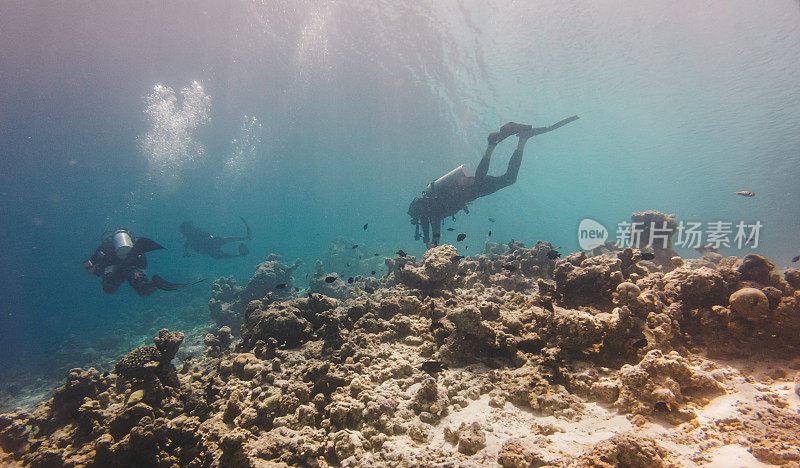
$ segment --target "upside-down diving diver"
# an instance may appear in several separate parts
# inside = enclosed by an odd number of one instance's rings
[[[195,226],[189,221],[182,222],[179,228],[181,233],[185,238],[184,251],[184,256],[189,256],[191,251],[202,254],[206,254],[215,259],[228,259],[247,255],[248,251],[247,247],[242,241],[250,240],[252,236],[250,227],[244,218],[240,218],[244,224],[246,229],[246,234],[244,237],[232,236],[215,236]],[[234,242],[240,242],[238,249],[238,253],[230,253],[222,250],[222,246]]]
[[[441,235],[440,231],[442,220],[455,215],[458,211],[463,210],[468,213],[467,204],[479,198],[493,193],[516,182],[518,172],[521,165],[524,147],[529,138],[554,130],[579,118],[578,116],[572,116],[547,127],[536,127],[510,122],[503,125],[499,131],[491,133],[488,137],[488,146],[479,164],[474,176],[470,176],[465,165],[459,167],[429,184],[422,196],[414,199],[409,206],[408,214],[412,217],[411,223],[416,226],[415,239],[420,239],[420,226],[422,229],[424,242],[428,248],[438,245]],[[500,176],[491,176],[487,175],[492,153],[497,144],[512,135],[517,135],[519,140],[516,148],[509,161],[506,172]]]

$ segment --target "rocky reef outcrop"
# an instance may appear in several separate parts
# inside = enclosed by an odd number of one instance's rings
[[[670,260],[670,267],[643,258],[643,250],[632,248],[554,258],[552,244],[539,242],[531,250],[514,241],[485,255],[462,257],[454,246],[443,245],[426,252],[421,259],[400,255],[385,259],[386,276],[325,282],[338,297],[308,291],[305,297],[266,295],[248,300],[242,312],[241,340],[236,342],[228,325],[205,335],[205,353],[185,361],[178,371],[171,363],[183,336],[163,329],[152,346],[137,348],[119,362],[113,374],[75,368],[52,398],[30,413],[22,411],[0,415],[0,461],[38,466],[450,466],[672,466],[703,461],[713,444],[701,444],[701,435],[715,441],[742,444],[757,460],[791,462],[798,422],[788,393],[771,382],[792,389],[797,379],[783,368],[773,368],[763,381],[713,362],[713,356],[758,358],[776,355],[796,359],[785,366],[800,370],[800,352],[795,338],[800,330],[800,297],[796,269],[781,274],[765,257]],[[770,410],[730,409],[747,420],[735,426],[735,417],[703,413],[715,397],[737,393],[734,382],[764,396],[754,402]],[[225,303],[240,292],[222,280],[217,297]],[[641,435],[642,426],[660,437]],[[747,439],[748,429],[762,438]]]
[[[278,298],[290,297],[293,290],[293,281],[292,274],[301,261],[297,260],[291,265],[283,264],[281,256],[273,253],[269,255],[265,261],[257,265],[253,275],[245,287],[238,286],[236,280],[232,277],[223,277],[214,281],[212,288],[212,296],[208,303],[212,319],[220,326],[229,326],[233,332],[237,334],[244,319],[244,313],[250,301],[263,298],[269,295]]]

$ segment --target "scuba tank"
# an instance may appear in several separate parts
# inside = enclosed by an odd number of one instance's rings
[[[130,232],[124,229],[118,229],[111,234],[111,238],[116,255],[121,259],[125,259],[133,247],[133,240]]]
[[[445,192],[453,189],[462,178],[470,177],[468,168],[462,164],[462,165],[449,172],[428,185],[425,191],[427,194],[431,194]]]

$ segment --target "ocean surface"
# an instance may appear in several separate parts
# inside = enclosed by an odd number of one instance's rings
[[[459,253],[480,253],[490,230],[494,242],[547,240],[569,252],[579,251],[577,226],[585,217],[599,221],[611,232],[634,211],[659,210],[684,221],[762,224],[757,247],[720,247],[727,256],[758,252],[786,268],[800,251],[800,81],[800,3],[795,0],[753,1],[476,1],[300,1],[52,2],[5,0],[0,5],[0,381],[26,381],[54,372],[54,355],[61,366],[70,366],[69,349],[113,347],[113,337],[140,334],[142,342],[152,339],[152,329],[210,322],[207,305],[213,279],[232,274],[243,285],[269,253],[303,261],[293,276],[298,287],[336,240],[387,256],[400,249],[417,256],[425,251],[406,215],[409,203],[429,182],[463,163],[474,172],[486,146],[487,135],[509,120],[543,127],[575,114],[581,119],[528,142],[517,183],[474,203],[443,231],[442,243],[456,243],[456,234],[467,234]],[[98,278],[87,274],[80,263],[93,253],[103,232],[123,226],[168,248],[148,254],[149,272],[174,282],[207,281],[191,287],[139,298],[127,284],[113,295],[103,294]],[[196,254],[185,258],[179,223],[187,220],[217,235],[244,235],[241,216],[253,227],[248,256],[220,261]],[[509,137],[495,152],[489,174],[502,174],[516,141]],[[698,256],[690,248],[676,249],[685,256]],[[755,197],[736,196],[742,189],[757,193]]]

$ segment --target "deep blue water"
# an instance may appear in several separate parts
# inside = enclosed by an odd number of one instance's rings
[[[387,254],[401,248],[415,255],[423,252],[406,214],[409,202],[430,181],[464,162],[474,171],[485,147],[487,134],[509,120],[545,125],[577,113],[581,120],[529,141],[517,184],[472,204],[470,215],[460,215],[444,243],[465,232],[462,252],[479,253],[490,229],[495,242],[550,240],[568,251],[578,250],[577,224],[588,216],[611,228],[634,211],[653,209],[676,214],[680,220],[764,223],[757,252],[773,258],[783,269],[800,250],[798,181],[800,160],[800,4],[796,1],[706,1],[490,2],[476,1],[411,2],[313,1],[145,2],[123,7],[90,2],[0,2],[0,266],[0,377],[38,369],[69,335],[91,342],[150,312],[206,302],[211,283],[140,299],[126,285],[109,297],[81,267],[104,230],[124,226],[169,248],[149,255],[150,271],[175,282],[233,274],[243,283],[270,252],[304,262],[295,277],[299,284],[337,236],[347,236],[366,248]],[[248,219],[255,232],[248,257],[219,261],[195,256],[184,258],[178,224],[185,219],[218,234],[241,235],[240,215]],[[514,143],[510,139],[497,148],[490,173],[503,172]],[[754,199],[735,196],[738,190],[756,191]],[[722,252],[740,256],[751,251],[731,248]]]

